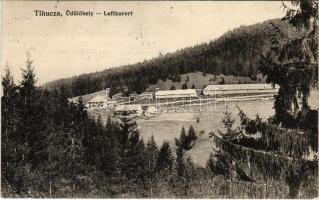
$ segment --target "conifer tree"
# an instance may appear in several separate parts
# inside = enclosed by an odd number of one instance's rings
[[[77,188],[77,184],[79,181],[79,175],[82,174],[86,167],[85,167],[83,163],[84,161],[84,156],[83,148],[82,144],[80,140],[77,136],[75,130],[71,130],[71,132],[67,133],[65,133],[65,144],[64,150],[65,148],[64,157],[64,164],[63,162],[64,168],[63,173],[68,181],[69,181],[71,187],[74,192]]]
[[[223,78],[220,79],[222,80],[218,83],[221,85],[224,85],[225,83],[225,79]]]
[[[302,36],[298,38],[290,38],[289,35],[285,35],[278,27],[272,24],[273,28],[271,34],[271,49],[261,58],[259,69],[264,76],[267,76],[266,81],[274,85],[279,85],[279,90],[275,97],[274,108],[275,110],[274,123],[278,124],[282,123],[283,126],[294,128],[302,128],[295,126],[299,123],[295,121],[295,117],[299,111],[306,113],[310,111],[308,104],[308,98],[310,94],[310,87],[317,84],[318,80],[318,2],[313,0],[302,1],[298,0],[292,0],[291,2],[297,9],[289,8],[284,1],[283,4],[284,8],[286,11],[286,15],[282,20],[288,20],[290,24],[299,29],[304,29]]]
[[[53,124],[51,119],[51,123],[49,120],[48,123],[48,127],[46,131],[47,135],[45,139],[42,141],[46,146],[43,153],[47,156],[43,158],[41,163],[39,164],[39,168],[42,169],[41,172],[44,179],[44,182],[40,182],[45,189],[46,192],[48,192],[50,199],[54,194],[57,189],[59,180],[63,174],[62,175],[61,170],[64,166],[62,161],[64,158],[64,150],[61,148],[63,145],[64,140],[63,137],[64,134],[59,130],[58,131],[58,127]]]
[[[224,119],[223,117],[222,121],[224,125],[225,130],[226,128],[226,134],[224,135],[229,135],[233,133],[232,128],[235,121],[235,120],[236,119],[232,118],[231,113],[232,112],[226,111],[222,114],[224,114]]]
[[[185,163],[183,155],[184,157],[184,151],[182,147],[181,146],[177,146],[176,151],[176,157],[175,166],[177,173],[178,177],[183,177],[185,174]]]
[[[189,148],[191,148],[194,144],[195,140],[196,142],[197,137],[193,126],[191,125],[189,128],[187,137],[188,137]]]
[[[99,165],[96,163],[99,163],[99,145],[97,139],[98,139],[99,131],[101,126],[96,123],[93,119],[88,119],[88,121],[85,127],[84,136],[82,140],[82,142],[85,153],[84,152],[86,162],[89,164],[94,165]]]
[[[184,153],[185,152],[184,150],[188,148],[188,140],[185,132],[185,128],[183,126],[182,128],[181,133],[179,139],[175,139],[176,149],[176,155],[175,166],[177,173],[178,177],[181,177],[185,175],[185,168]]]
[[[106,173],[107,174],[112,177],[114,176],[114,177],[118,176],[120,172],[119,170],[120,157],[119,159],[120,154],[118,140],[117,141],[118,130],[116,130],[116,124],[112,123],[111,118],[112,117],[108,116],[105,128],[105,132],[102,137],[104,138],[104,144],[105,148],[102,153],[103,153],[104,157],[103,161],[104,165],[104,169]]]
[[[197,138],[194,128],[191,125],[188,131],[188,134],[186,135],[184,126],[181,131],[180,137],[179,139],[175,139],[176,149],[176,153],[175,168],[177,172],[177,174],[179,178],[183,178],[184,182],[186,179],[184,178],[190,177],[186,175],[192,172],[194,168],[193,164],[190,158],[185,159],[184,156],[185,152],[189,150],[193,147],[193,143]]]
[[[148,140],[145,151],[146,155],[146,164],[147,174],[149,182],[149,185],[151,189],[150,194],[151,192],[151,197],[153,192],[152,190],[153,184],[155,180],[156,172],[156,168],[158,157],[158,148],[153,136],[153,134],[149,140]]]
[[[126,116],[123,116],[121,119],[121,130],[119,136],[119,142],[123,150],[126,148],[128,142],[129,134],[131,129],[135,128],[136,124],[135,122],[130,119]]]
[[[185,82],[187,82],[185,83],[189,82],[190,78],[189,79],[189,75],[187,75],[186,78]]]
[[[166,169],[171,170],[173,166],[174,159],[172,153],[172,151],[168,142],[166,140],[162,145],[160,149],[158,154],[157,167],[157,171],[166,170]]]
[[[146,168],[146,164],[145,145],[142,139],[141,141],[139,137],[139,132],[135,129],[130,132],[128,142],[128,146],[125,158],[127,159],[123,160],[124,163],[125,161],[126,166],[124,169],[124,173],[126,174],[127,178],[135,183],[145,183],[146,174],[145,172]]]
[[[148,170],[149,175],[153,178],[155,176],[156,162],[158,158],[158,148],[156,143],[154,139],[154,136],[152,135],[148,142],[146,146],[146,151]]]
[[[14,174],[17,170],[19,158],[19,154],[18,153],[21,148],[22,150],[22,145],[18,142],[21,141],[20,136],[17,131],[17,127],[19,122],[19,117],[17,114],[17,88],[15,84],[8,65],[5,65],[5,74],[2,78],[3,95],[1,98],[1,170],[2,172],[1,181],[8,181],[8,184],[14,184]]]
[[[176,146],[181,146],[183,150],[184,149],[187,148],[187,139],[186,132],[184,127],[182,127],[181,132],[179,139],[175,139],[175,142]]]
[[[125,115],[122,119],[121,127],[117,135],[117,139],[119,142],[120,158],[119,165],[121,172],[121,174],[125,176],[128,180],[132,181],[132,183],[145,183],[146,173],[145,175],[146,165],[145,144],[139,137],[139,132],[137,128],[136,122],[132,119],[131,119],[126,116]]]
[[[63,127],[64,128],[68,126],[66,125],[70,122],[71,116],[72,113],[69,112],[70,108],[65,87],[61,86],[59,89],[58,93],[58,97],[57,99],[58,103],[55,118],[57,123]]]
[[[186,81],[182,86],[182,89],[188,89]]]
[[[26,68],[22,70],[22,80],[19,89],[19,114],[21,118],[21,123],[19,123],[19,131],[22,136],[22,142],[26,149],[26,151],[22,152],[22,160],[26,163],[30,163],[33,168],[42,161],[37,154],[43,151],[43,147],[41,142],[45,136],[43,130],[46,128],[44,122],[43,124],[43,119],[45,119],[47,114],[45,111],[45,99],[41,97],[41,95],[36,86],[36,80],[34,71],[33,66],[33,61],[32,61],[29,53],[27,53]]]
[[[108,130],[103,127],[101,119],[101,118],[100,114],[97,123],[97,128],[96,132],[97,132],[96,138],[97,146],[97,153],[95,156],[100,159],[97,160],[99,161],[95,163],[99,169],[105,173],[106,174],[111,174],[112,172],[112,166],[113,159],[111,155],[110,156],[111,150],[111,142],[106,132]]]
[[[1,98],[1,111],[2,116],[1,121],[1,129],[2,149],[6,146],[8,141],[9,143],[10,136],[12,137],[14,133],[11,132],[15,130],[13,130],[15,125],[14,124],[15,105],[16,103],[16,87],[14,83],[13,78],[10,72],[9,66],[7,65],[6,64],[5,71],[5,75],[2,79],[3,95]],[[6,154],[2,154],[3,157]]]

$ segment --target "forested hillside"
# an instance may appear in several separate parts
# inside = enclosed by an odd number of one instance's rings
[[[210,42],[179,50],[173,53],[169,53],[150,60],[130,65],[123,66],[89,74],[84,74],[70,78],[57,80],[44,85],[44,87],[50,90],[63,86],[66,90],[69,96],[76,96],[91,93],[109,87],[111,88],[111,95],[119,91],[126,92],[142,92],[151,84],[155,84],[160,79],[164,81],[169,79],[175,82],[181,81],[181,74],[200,71],[204,74],[209,73],[219,75],[219,74],[249,77],[256,80],[257,70],[261,56],[270,49],[271,44],[271,33],[274,27],[278,27],[282,33],[292,38],[300,34],[297,30],[287,23],[279,19],[275,19],[249,26],[242,26],[226,33],[219,38]]]

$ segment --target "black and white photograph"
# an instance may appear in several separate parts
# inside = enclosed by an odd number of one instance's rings
[[[318,108],[319,104],[318,83],[318,0],[236,1],[151,1],[55,0],[49,1],[1,0],[1,187],[1,198],[16,198],[113,199],[311,199],[318,198]]]

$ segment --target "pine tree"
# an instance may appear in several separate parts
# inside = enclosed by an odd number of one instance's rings
[[[128,180],[135,184],[145,184],[146,176],[146,162],[145,145],[143,141],[138,137],[140,136],[137,127],[136,122],[126,117],[123,117],[122,120],[121,128],[119,132],[118,136],[120,155],[120,162],[119,167],[120,165],[121,174],[125,176]]]
[[[42,169],[41,170],[42,175],[45,181],[41,183],[43,187],[45,187],[47,192],[48,192],[50,198],[53,197],[55,191],[58,186],[59,178],[61,178],[61,173],[60,169],[64,167],[63,164],[62,160],[64,159],[64,152],[62,148],[61,147],[63,146],[64,142],[63,134],[59,129],[58,131],[59,128],[52,123],[53,119],[49,119],[48,121],[46,133],[46,137],[42,142],[46,145],[45,152],[46,157],[43,158],[41,163],[40,163],[38,168]]]
[[[84,138],[83,136],[82,142],[85,153],[84,152],[86,162],[89,164],[98,166],[100,162],[99,157],[100,154],[99,149],[100,147],[98,141],[98,137],[100,129],[101,126],[96,123],[93,119],[88,119],[88,121],[85,127],[84,134]]]
[[[75,126],[75,122],[73,118],[71,122],[71,123],[67,125],[69,131],[64,133],[64,151],[65,149],[63,162],[64,168],[63,173],[65,177],[69,182],[71,187],[72,187],[72,191],[75,191],[80,180],[78,179],[80,174],[84,174],[83,173],[86,168],[85,164],[84,163],[84,150],[81,138],[79,133]],[[71,112],[75,110],[71,108]]]
[[[232,112],[226,111],[224,113],[224,119],[223,117],[222,121],[224,125],[225,130],[226,128],[226,135],[232,134],[233,133],[232,128],[235,121],[236,120],[232,118],[231,113]]]
[[[45,110],[45,100],[38,91],[37,87],[35,86],[36,80],[34,70],[32,66],[33,62],[31,58],[29,53],[27,53],[26,68],[22,70],[22,80],[19,89],[19,107],[21,119],[19,130],[23,137],[22,141],[27,149],[22,155],[22,159],[25,163],[30,162],[32,167],[36,167],[36,166],[41,160],[37,154],[43,150],[43,146],[39,145],[44,138],[43,130],[45,129],[45,125],[42,120],[45,119],[47,114]]]
[[[175,139],[176,149],[176,155],[175,166],[177,173],[178,177],[181,177],[185,175],[185,166],[184,155],[185,149],[188,149],[188,139],[186,135],[185,129],[183,126],[181,132],[179,139]]]
[[[187,89],[188,87],[187,88],[187,83],[186,82],[182,85],[182,89]]]
[[[120,162],[120,149],[117,136],[118,136],[119,131],[116,124],[112,123],[111,118],[112,117],[108,116],[105,128],[106,132],[107,145],[104,153],[106,154],[106,160],[104,161],[107,174],[112,177],[115,177],[119,176],[120,172],[119,164]]]
[[[10,71],[10,69],[8,63],[5,67],[5,76],[3,77],[2,78],[3,94],[2,99],[2,103],[4,106],[5,104],[7,109],[2,110],[3,114],[9,114],[7,110],[8,110],[11,108],[10,105],[10,100],[14,100],[12,99],[16,94],[16,89],[17,89]]]
[[[274,106],[275,110],[274,123],[278,124],[282,123],[283,126],[294,128],[301,128],[295,126],[299,124],[295,118],[298,112],[311,112],[308,105],[308,98],[310,94],[310,89],[312,85],[316,85],[318,81],[318,13],[318,2],[313,0],[305,1],[293,0],[292,3],[297,9],[291,9],[283,2],[283,6],[286,10],[286,15],[282,20],[288,20],[290,24],[299,29],[304,29],[303,35],[298,38],[290,38],[289,35],[284,34],[276,25],[272,24],[271,39],[271,49],[261,58],[259,69],[264,76],[267,76],[266,81],[274,85],[279,85],[279,89],[278,93],[275,97],[275,101]],[[313,129],[317,130],[317,127]]]
[[[122,123],[121,124],[121,131],[119,135],[118,134],[119,140],[119,142],[123,150],[127,147],[130,130],[135,128],[136,124],[136,123],[128,118],[128,117],[125,116],[121,118]]]
[[[189,127],[188,134],[187,136],[189,141],[188,140],[189,146],[188,148],[191,148],[194,144],[195,140],[196,142],[197,137],[193,126],[192,125]]]
[[[178,177],[182,177],[185,176],[185,163],[183,155],[184,157],[184,151],[182,147],[181,146],[177,146],[176,151],[176,157],[175,166],[177,173]]]
[[[69,112],[70,108],[65,87],[60,87],[57,96],[57,106],[55,116],[55,120],[57,124],[63,126],[61,127],[66,127],[67,123],[70,122],[71,117],[71,113]]]
[[[23,147],[20,142],[21,140],[20,135],[17,130],[18,125],[19,121],[19,117],[17,113],[17,88],[15,84],[8,65],[6,65],[5,70],[5,74],[2,78],[3,95],[1,98],[1,170],[2,172],[1,181],[7,181],[9,185],[14,186],[17,184],[14,177],[20,165],[19,152]]]
[[[186,134],[185,128],[183,127],[182,126],[181,133],[179,139],[175,139],[175,142],[176,146],[179,146],[183,149],[187,149],[188,145],[188,140]]]
[[[224,85],[225,83],[225,82],[224,78],[221,78],[221,81],[219,83],[220,85]]]
[[[6,76],[2,77],[3,95],[1,98],[1,115],[2,113],[1,122],[1,129],[2,135],[1,133],[2,145],[2,149],[6,149],[5,146],[9,142],[10,136],[12,137],[14,133],[13,134],[15,124],[14,123],[15,113],[16,95],[17,97],[16,91],[16,87],[14,83],[13,78],[10,72],[9,66],[7,65],[6,64],[5,71],[5,75]],[[2,155],[2,159],[5,154],[7,152],[3,151]]]
[[[153,190],[154,184],[156,180],[156,166],[158,158],[158,148],[153,136],[153,134],[149,140],[148,140],[145,151],[146,157],[146,167],[148,182],[149,182],[148,185],[150,188],[150,195],[152,198],[153,194]]]
[[[186,77],[185,83],[189,82],[190,79],[188,74]]]
[[[158,148],[156,143],[154,139],[154,136],[152,135],[148,142],[146,146],[146,150],[147,166],[149,176],[153,179],[155,175],[156,169],[156,163],[158,159]]]
[[[146,175],[145,170],[147,169],[146,164],[145,145],[142,139],[141,141],[139,137],[139,132],[135,130],[132,130],[129,135],[128,144],[128,146],[124,162],[125,162],[126,166],[124,169],[124,173],[126,174],[126,177],[134,183],[145,184]]]
[[[111,141],[108,134],[107,133],[107,129],[103,127],[100,115],[99,116],[97,123],[99,123],[97,125],[98,127],[96,131],[97,133],[96,141],[97,149],[97,153],[95,156],[99,158],[99,161],[95,163],[99,169],[105,173],[105,174],[109,175],[113,173],[113,167],[112,165],[113,161],[112,150]]]
[[[106,135],[102,122],[101,115],[98,115],[98,117],[94,124],[95,128],[94,127],[94,132],[90,134],[89,139],[90,137],[89,150],[89,151],[91,155],[94,159],[93,161],[95,166],[100,169],[104,172],[104,160],[103,162],[105,151],[108,145],[108,138],[107,140]]]
[[[85,108],[84,101],[83,103],[83,98],[81,95],[78,99],[77,106],[76,104],[77,110],[78,114],[79,112],[78,118],[79,116],[79,121],[81,124],[83,129],[83,126],[87,120],[87,112]]]
[[[158,154],[157,167],[157,171],[166,170],[166,169],[171,170],[173,166],[174,158],[172,154],[172,151],[168,142],[166,140],[162,145],[160,149]]]

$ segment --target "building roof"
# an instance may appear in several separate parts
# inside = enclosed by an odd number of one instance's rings
[[[161,96],[168,95],[184,95],[193,94],[197,94],[195,89],[187,89],[183,90],[170,90],[158,91],[154,94]]]
[[[156,113],[158,111],[156,107],[152,106],[150,106],[147,110],[146,112],[152,113]]]
[[[270,84],[228,84],[226,85],[208,85],[202,90],[206,91],[221,90],[258,90],[269,89],[273,89],[272,85]],[[274,87],[277,88],[278,88],[278,86]]]
[[[142,110],[142,108],[140,104],[131,104],[129,105],[118,105],[115,109],[115,111],[125,111],[138,110]]]
[[[106,102],[109,100],[107,98],[103,96],[98,95],[96,96],[89,101],[89,103],[92,102]]]

